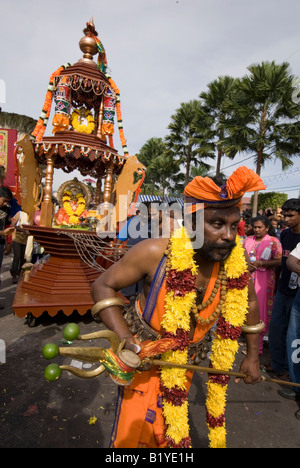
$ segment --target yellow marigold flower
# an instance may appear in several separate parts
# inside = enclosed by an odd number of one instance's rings
[[[217,383],[213,383],[209,381],[207,384],[207,400],[206,405],[208,413],[212,415],[213,417],[218,418],[224,413],[226,405],[226,396],[227,386],[223,386]]]
[[[165,420],[167,427],[166,435],[175,441],[176,445],[184,438],[189,437],[188,409],[188,402],[186,401],[183,405],[179,406],[174,406],[170,403],[164,400],[163,412]]]
[[[241,290],[234,289],[228,290],[226,296],[226,300],[222,307],[222,314],[225,320],[235,327],[241,326],[244,324],[247,312],[248,312],[248,287]]]
[[[195,299],[195,293],[191,292],[182,297],[174,297],[173,291],[166,294],[165,301],[165,308],[166,312],[163,317],[162,324],[163,328],[167,331],[175,334],[178,328],[181,328],[185,331],[189,331],[190,327],[190,311],[192,306]]]
[[[187,383],[186,371],[185,369],[171,368],[162,368],[161,371],[161,376],[162,382],[164,386],[170,389],[176,386],[182,390],[186,390],[186,381]]]
[[[176,269],[180,271],[191,268],[194,275],[197,270],[196,264],[193,259],[194,255],[194,251],[190,240],[187,233],[186,229],[184,227],[175,231],[171,239],[171,251],[169,257],[171,264],[172,269]]]
[[[241,239],[237,235],[236,242],[236,246],[233,250],[230,256],[226,261],[224,266],[228,277],[231,278],[239,278],[247,269],[247,265],[244,253],[244,250]]]
[[[93,416],[94,417],[90,417],[88,421],[89,425],[94,425],[96,423],[97,419],[97,417]]]
[[[183,390],[186,390],[186,380],[187,382],[186,373],[186,369],[168,368],[161,368],[161,375],[162,381],[165,387],[169,388],[169,389],[176,386]],[[187,363],[188,357],[188,350],[184,350],[183,352],[179,351],[168,351],[162,355],[162,359],[169,362],[174,362],[179,364],[183,364]]]
[[[70,215],[69,222],[71,224],[77,224],[78,222],[78,217],[72,215],[71,217]]]
[[[224,426],[220,427],[212,428],[210,428],[209,438],[210,444],[210,448],[226,448],[226,430]]]
[[[238,350],[239,346],[237,341],[229,339],[221,339],[219,335],[216,334],[212,346],[210,359],[214,369],[223,369],[226,371],[231,371],[235,358],[235,356]]]
[[[175,362],[178,364],[183,364],[187,363],[188,357],[188,351],[187,349],[183,351],[178,350],[176,351],[168,351],[162,355],[163,360],[170,362]]]

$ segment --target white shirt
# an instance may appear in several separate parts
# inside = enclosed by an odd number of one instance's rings
[[[295,257],[299,260],[300,260],[300,243],[298,243],[296,247],[290,254],[291,255]],[[300,288],[300,275],[298,278],[298,285]]]
[[[296,247],[290,254],[291,255],[297,258],[298,259],[300,259],[300,243],[298,243]]]

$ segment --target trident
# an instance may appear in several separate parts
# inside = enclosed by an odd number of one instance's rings
[[[121,343],[116,333],[109,330],[104,330],[83,335],[80,335],[79,327],[75,324],[69,324],[64,331],[64,336],[67,341],[80,340],[105,339],[110,342],[110,348],[92,347],[59,347],[54,344],[48,344],[44,346],[42,353],[46,359],[52,359],[57,356],[66,356],[93,363],[102,363],[97,368],[89,371],[80,369],[69,365],[50,364],[45,370],[45,378],[50,381],[54,381],[60,378],[63,370],[67,371],[80,378],[88,379],[96,377],[102,374],[103,372],[108,371],[113,381],[119,385],[129,385],[133,378],[135,371],[144,363],[162,367],[177,368],[206,373],[224,375],[237,378],[246,379],[247,375],[243,373],[203,367],[196,365],[180,364],[147,357],[141,361],[140,356],[129,350],[123,349],[125,344],[125,339]],[[300,388],[300,384],[262,376],[261,381]]]

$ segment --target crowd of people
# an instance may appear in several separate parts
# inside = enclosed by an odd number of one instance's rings
[[[30,234],[26,229],[26,224],[28,224],[28,217],[27,213],[23,212],[20,206],[9,188],[4,186],[0,186],[0,272],[2,266],[4,255],[13,254],[12,262],[10,272],[12,279],[12,283],[15,284],[18,282],[22,268],[26,260],[25,254],[26,250],[27,240]],[[31,260],[35,255],[35,251],[33,250],[30,255]],[[40,248],[39,246],[35,245],[34,248]],[[2,305],[0,305],[0,309],[4,309]]]
[[[240,238],[247,255],[249,274],[253,281],[249,281],[248,306],[248,316],[244,333],[247,341],[246,357],[240,370],[247,375],[248,383],[255,383],[260,380],[255,355],[261,356],[260,367],[273,373],[280,379],[300,384],[300,203],[300,199],[290,199],[283,204],[280,220],[269,211],[253,217],[249,211],[244,212],[240,221],[240,202],[245,191],[249,191],[249,179],[255,191],[263,189],[262,180],[253,179],[253,174],[248,170],[235,175],[234,191],[228,191],[231,186],[228,182],[224,197],[224,185],[218,185],[213,181],[197,177],[186,187],[185,194],[192,201],[191,205],[195,213],[201,201],[204,208],[204,243],[195,256],[198,269],[196,311],[191,309],[196,321],[186,338],[201,331],[204,337],[213,325],[216,306],[224,300],[221,264],[229,258],[237,244],[236,232]],[[121,303],[116,305],[116,294],[119,290],[127,297],[140,295],[138,305],[145,320],[152,304],[148,325],[158,331],[162,325],[168,289],[171,283],[170,267],[166,268],[166,261],[171,262],[172,257],[169,248],[168,239],[162,239],[160,234],[163,224],[160,213],[156,213],[158,229],[157,236],[152,237],[151,226],[153,214],[149,209],[145,221],[146,235],[130,239],[130,224],[135,222],[132,218],[120,233],[118,241],[134,245],[131,251],[99,277],[92,287],[92,296],[95,303],[93,315],[95,319],[101,319],[108,328],[115,331],[129,349],[135,350],[141,343],[132,334],[124,320]],[[0,187],[0,269],[5,251],[11,242],[14,255],[11,270],[12,282],[16,281],[25,258],[25,248],[27,240],[26,217],[19,207],[14,204],[11,192],[5,187]],[[147,414],[142,430],[130,444],[140,444],[139,437],[146,434],[150,444],[158,444],[156,437],[146,424]],[[282,397],[300,401],[300,393],[298,387],[287,387],[278,391]],[[139,386],[145,384],[135,377],[135,383],[126,389],[124,400],[127,405]],[[182,225],[182,216],[172,213],[174,228]],[[265,343],[269,348],[270,362],[262,362]],[[147,411],[156,411],[156,379],[153,400]],[[187,293],[181,284],[175,284],[181,298]],[[121,430],[112,443],[114,447],[118,446],[118,437],[122,439],[124,435]],[[182,262],[188,250],[183,256],[180,248],[176,253]],[[192,283],[191,276],[184,286],[188,290]],[[140,242],[145,238],[149,238],[148,248]],[[245,176],[244,186],[239,190],[240,179]],[[142,213],[136,213],[135,221],[143,218]],[[207,315],[198,317],[200,312],[207,309]],[[128,408],[124,405],[124,415],[128,416]],[[245,286],[242,274],[238,280]],[[295,416],[300,420],[300,409]],[[136,418],[136,413],[132,411],[132,417]],[[243,254],[239,253],[241,263]],[[146,379],[146,372],[141,378]],[[156,429],[161,431],[161,424]]]
[[[256,217],[252,218],[250,213],[246,211],[243,215],[239,227],[239,233],[244,239],[244,245],[250,259],[250,270],[259,303],[260,315],[266,326],[260,335],[260,352],[262,356],[264,340],[268,342],[271,359],[269,363],[262,364],[262,368],[269,372],[274,372],[277,377],[283,380],[300,383],[300,359],[297,350],[300,337],[300,295],[299,291],[300,279],[300,198],[287,200],[282,207],[282,213],[279,220],[270,211]],[[282,397],[300,401],[299,388],[295,387],[292,391],[289,387],[278,391]],[[300,421],[300,410],[296,412],[296,416]]]

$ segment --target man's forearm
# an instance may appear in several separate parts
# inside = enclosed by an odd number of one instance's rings
[[[123,311],[121,307],[117,306],[108,306],[93,317],[97,320],[97,316],[101,320],[108,329],[116,333],[121,341],[125,338],[126,342],[125,347],[132,350],[132,351],[137,352],[140,350],[136,339],[132,335],[128,327],[123,315]],[[110,287],[106,285],[102,278],[99,278],[92,286],[91,290],[91,294],[95,304],[106,299],[117,298],[117,291]]]
[[[118,334],[118,336],[121,338],[131,333],[130,332],[123,317],[122,309],[118,306],[109,306],[98,313],[97,312],[94,318],[97,319],[97,317],[102,320],[106,327]],[[96,281],[92,286],[91,290],[91,294],[95,304],[106,299],[117,298],[117,292],[113,289],[101,281]]]
[[[246,333],[245,336],[246,336],[247,350],[247,356],[252,359],[254,360],[258,359],[259,353],[259,334],[254,334]]]
[[[288,269],[291,271],[297,273],[300,277],[300,260],[294,256],[293,255],[289,255],[287,259],[287,263],[286,264]]]
[[[261,320],[260,315],[259,306],[253,282],[254,281],[250,280],[249,285],[249,298],[248,313],[246,319],[246,325],[250,327],[254,326],[259,324]],[[247,353],[249,357],[254,359],[258,359],[259,353],[259,333],[246,333],[247,349]]]
[[[100,312],[99,316],[102,321],[107,328],[115,332],[118,336],[121,341],[123,338],[131,336],[131,333],[127,325],[120,307],[109,307]]]

